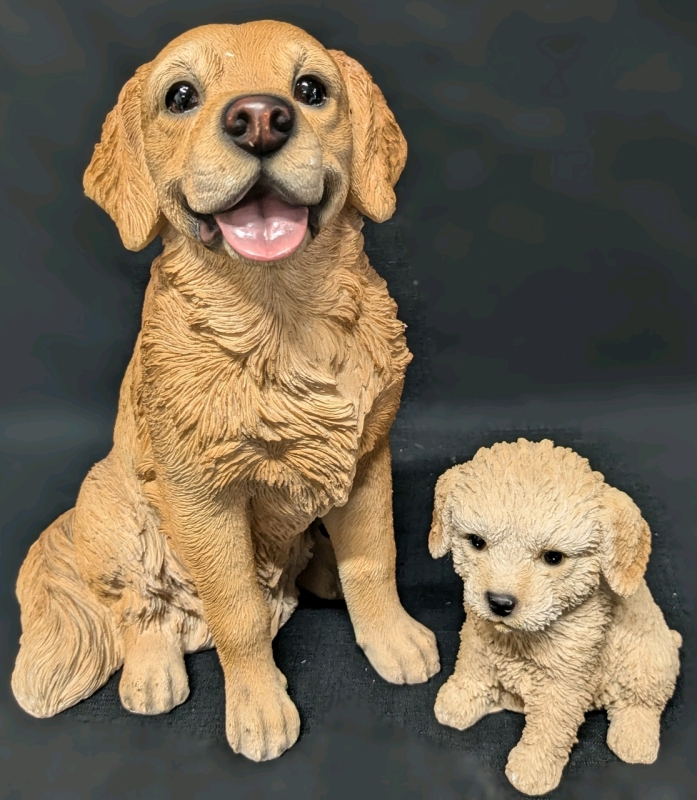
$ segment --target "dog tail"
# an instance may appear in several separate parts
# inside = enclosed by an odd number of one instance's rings
[[[105,683],[120,664],[120,651],[113,622],[108,608],[99,602],[82,577],[76,564],[72,528],[73,508],[49,526],[32,546],[20,571],[16,590],[21,608],[22,635],[19,652],[12,677],[12,690],[20,706],[31,715],[40,718],[52,716],[84,699]]]

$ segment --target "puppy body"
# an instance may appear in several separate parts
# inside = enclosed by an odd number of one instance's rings
[[[500,444],[478,453],[471,463],[451,469],[439,479],[430,545],[434,556],[452,548],[454,565],[465,582],[465,619],[456,669],[439,693],[434,710],[440,722],[464,730],[485,715],[505,708],[526,714],[526,726],[520,742],[510,753],[506,773],[517,789],[528,794],[543,794],[557,786],[586,711],[606,707],[609,718],[608,744],[621,759],[633,763],[652,763],[658,752],[660,715],[672,694],[679,669],[678,650],[682,637],[668,628],[643,579],[651,533],[628,496],[604,484],[601,475],[591,471],[586,461],[567,449],[519,440],[518,444]],[[487,600],[505,593],[516,603],[511,613],[499,617]],[[564,555],[559,564],[545,564],[544,552]]]
[[[75,507],[49,527],[31,549],[17,581],[24,633],[13,677],[14,696],[30,714],[47,717],[91,694],[123,663],[119,692],[124,706],[137,713],[164,713],[185,699],[189,691],[182,653],[216,645],[225,675],[228,739],[233,749],[257,761],[278,756],[298,738],[299,719],[271,653],[271,639],[296,607],[296,580],[324,597],[344,595],[359,643],[381,676],[397,683],[424,681],[439,668],[434,636],[403,611],[396,592],[388,433],[398,406],[409,354],[393,300],[363,253],[361,214],[385,220],[394,208],[393,186],[404,163],[404,143],[396,123],[366,72],[343,53],[329,52],[301,30],[278,22],[208,27],[186,33],[129,81],[108,120],[85,178],[86,191],[114,217],[126,246],[138,250],[160,233],[165,249],[153,264],[140,334],[122,386],[112,451],[85,478]],[[260,104],[280,103],[294,122],[287,144],[270,154],[237,145],[227,116],[232,103],[244,105],[247,122]],[[244,236],[266,212],[284,208],[294,226],[307,205],[311,224],[294,252],[258,262],[245,255]],[[294,101],[293,84],[304,70],[328,86],[328,102],[307,109]],[[166,101],[184,80],[197,89],[198,104],[188,115],[167,113]],[[249,196],[253,224],[229,235],[233,214]],[[274,251],[275,221],[268,217],[265,252]],[[331,544],[316,533],[320,517],[331,535]]]

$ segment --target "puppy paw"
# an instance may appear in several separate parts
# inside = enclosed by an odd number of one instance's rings
[[[507,777],[513,786],[523,794],[532,795],[542,795],[554,789],[559,785],[565,765],[568,759],[560,759],[551,755],[543,750],[519,743],[510,753],[505,771]]]
[[[252,681],[235,674],[226,684],[226,732],[228,741],[233,751],[257,762],[277,758],[297,741],[300,730],[300,720],[298,711],[286,692],[286,679],[277,669],[275,674],[271,675],[265,680],[256,675]]]
[[[496,710],[490,699],[483,696],[473,696],[473,692],[466,689],[456,683],[452,677],[439,689],[434,708],[434,712],[439,723],[460,730],[465,730],[473,725],[484,716],[492,711]]]
[[[396,615],[391,617],[381,626],[357,632],[357,642],[378,674],[387,681],[396,684],[411,684],[425,682],[440,670],[440,665],[435,636],[431,631],[411,617],[400,607]]]
[[[166,713],[185,701],[189,694],[189,686],[184,661],[180,652],[155,652],[147,658],[126,658],[119,686],[119,693],[123,706],[133,713],[147,715]]]
[[[622,760],[628,763],[650,764],[656,760],[658,754],[660,733],[660,713],[653,709],[648,709],[635,706],[625,708],[620,710],[616,709],[609,711],[610,724],[607,736],[607,743],[611,750]]]

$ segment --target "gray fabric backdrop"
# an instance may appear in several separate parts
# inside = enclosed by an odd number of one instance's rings
[[[513,797],[501,769],[522,725],[522,717],[504,712],[461,734],[439,726],[432,715],[433,697],[452,668],[461,616],[460,587],[448,560],[433,562],[425,551],[433,485],[440,471],[498,439],[546,435],[576,448],[637,500],[655,532],[649,582],[671,624],[684,633],[683,676],[666,716],[660,758],[651,768],[620,765],[604,744],[605,715],[590,715],[557,797],[693,798],[697,669],[693,631],[697,465],[696,394],[697,120],[692,82],[697,74],[697,4],[690,0],[499,0],[223,2],[168,0],[9,0],[0,4],[0,115],[2,340],[0,394],[0,636],[0,796],[13,798],[326,797]],[[437,631],[444,669],[425,687],[391,687],[378,680],[354,645],[345,608],[307,599],[277,640],[276,651],[304,720],[301,741],[277,762],[256,766],[232,754],[221,738],[222,690],[214,652],[189,658],[192,698],[172,715],[142,721],[119,710],[115,678],[97,697],[50,721],[31,721],[14,703],[7,684],[20,630],[13,583],[28,546],[56,515],[72,505],[84,473],[109,450],[118,388],[137,333],[143,291],[157,243],[138,255],[123,250],[111,220],[81,194],[81,178],[105,116],[126,79],[175,35],[198,24],[264,18],[291,21],[363,62],[381,86],[409,141],[410,159],[398,189],[398,214],[389,224],[366,226],[367,249],[397,299],[415,357],[393,439],[400,588],[406,607]]]

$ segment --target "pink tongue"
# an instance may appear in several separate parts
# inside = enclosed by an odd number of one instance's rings
[[[269,194],[242,201],[229,211],[214,216],[227,243],[239,254],[249,259],[261,261],[274,261],[291,255],[302,243],[307,229],[308,211],[307,206],[292,206],[277,196]]]

